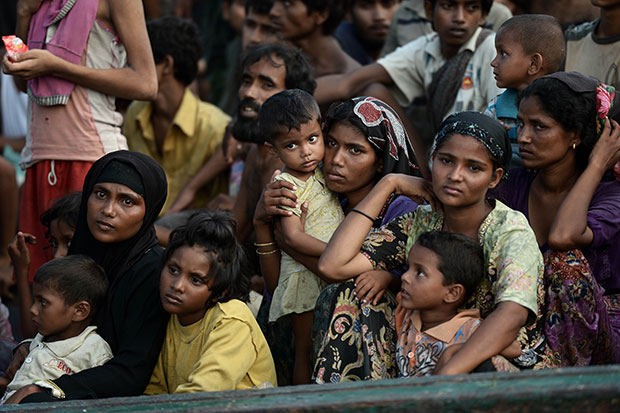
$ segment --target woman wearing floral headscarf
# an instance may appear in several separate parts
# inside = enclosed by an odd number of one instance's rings
[[[612,118],[619,113],[618,96],[612,87],[601,84],[595,79],[574,72],[551,74],[536,80],[520,96],[518,140],[524,167],[511,170],[509,178],[498,194],[506,204],[526,215],[534,231],[541,250],[545,255],[545,284],[547,299],[544,328],[555,364],[567,366],[612,363],[620,363],[620,183],[613,179],[611,171],[615,164],[616,178],[620,169],[620,126]]]
[[[402,123],[394,111],[386,103],[371,97],[359,97],[332,105],[325,117],[324,138],[326,144],[323,166],[327,187],[340,195],[341,205],[345,213],[352,211],[360,200],[364,198],[382,176],[389,173],[416,174],[418,169],[415,165],[414,153]],[[254,223],[261,266],[268,292],[272,294],[280,269],[280,253],[263,254],[273,249],[274,238],[272,218],[286,213],[280,206],[296,207],[296,196],[286,188],[292,189],[288,182],[277,181],[269,184],[257,206]],[[263,323],[264,331],[274,355],[279,383],[287,383],[287,373],[290,369],[286,362],[290,357],[290,339],[285,335],[289,329]],[[383,202],[381,210],[374,219],[373,226],[378,227],[396,217],[414,210],[417,205],[407,197],[392,195]],[[333,312],[333,303],[338,295],[330,285],[327,292],[322,293],[317,303],[318,307],[315,313],[315,328],[321,331],[325,330]],[[385,289],[381,286],[395,278],[386,271],[374,271],[365,275],[368,286],[373,286],[372,292],[380,297]],[[286,245],[278,244],[297,261],[316,273],[319,256],[307,256],[288,250]],[[370,316],[384,324],[386,318],[380,311]],[[313,340],[324,333],[313,331]],[[350,292],[355,290],[355,284],[349,283]],[[391,336],[385,340],[393,340]]]

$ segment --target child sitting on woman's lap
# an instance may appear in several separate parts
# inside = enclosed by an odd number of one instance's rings
[[[199,212],[192,216],[186,225],[178,228],[172,232],[165,254],[165,262],[160,281],[160,296],[164,309],[172,315],[167,328],[165,340],[149,384],[145,390],[145,394],[177,393],[245,389],[276,386],[276,377],[274,363],[266,341],[246,302],[249,298],[250,282],[244,271],[244,258],[243,253],[235,238],[235,227],[233,219],[225,212]]]
[[[409,269],[402,276],[402,289],[398,296],[399,305],[396,311],[396,328],[398,336],[396,354],[396,360],[400,377],[409,377],[431,375],[438,363],[445,363],[459,346],[467,340],[481,323],[480,313],[478,309],[459,310],[483,278],[485,267],[482,247],[470,238],[462,234],[440,231],[432,231],[420,235],[409,254]],[[518,357],[521,351],[519,343],[515,342],[501,353],[509,358]],[[488,361],[478,367],[487,369]]]
[[[28,356],[9,384],[1,402],[11,404],[13,399],[20,400],[24,397],[16,394],[30,384],[49,389],[56,398],[64,398],[64,393],[51,381],[65,374],[72,374],[83,370],[102,365],[113,357],[109,344],[96,332],[96,327],[90,325],[92,318],[105,299],[108,288],[108,281],[103,269],[90,258],[82,255],[73,255],[54,259],[41,266],[34,277],[34,302],[30,311],[38,333],[30,345]]]

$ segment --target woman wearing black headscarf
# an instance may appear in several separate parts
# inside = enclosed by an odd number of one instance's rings
[[[25,398],[23,402],[53,401],[60,399],[83,399],[138,395],[142,393],[148,382],[163,342],[168,315],[163,309],[159,296],[159,275],[163,250],[158,245],[153,225],[164,203],[167,193],[167,182],[163,168],[147,155],[129,151],[119,151],[108,154],[95,162],[85,178],[78,221],[68,254],[83,254],[91,257],[105,269],[110,285],[105,303],[95,317],[98,333],[110,344],[114,357],[102,366],[88,369],[72,375],[65,375],[49,383],[49,390],[34,385],[36,393]]]
[[[487,274],[466,305],[470,308],[477,308],[485,319],[469,340],[458,350],[446,353],[433,374],[454,374],[471,372],[488,359],[492,359],[495,370],[510,370],[519,368],[546,347],[539,327],[540,309],[544,297],[541,293],[542,257],[537,248],[534,234],[522,215],[487,197],[488,190],[495,187],[503,177],[511,156],[511,149],[505,129],[496,121],[476,112],[462,112],[449,116],[442,124],[432,149],[432,189],[420,178],[396,174],[385,176],[355,208],[361,212],[348,215],[332,237],[319,262],[319,270],[333,279],[346,279],[377,268],[388,270],[406,265],[410,250],[420,233],[436,230],[462,233],[480,242],[483,248]],[[343,353],[343,345],[357,327],[342,312],[339,319],[333,318],[315,369],[318,382],[327,382],[375,378],[371,372],[376,369],[394,377],[397,364],[401,375],[407,375],[408,360],[400,360],[394,348],[362,348],[369,353],[388,353],[384,365],[368,365],[364,359],[364,368],[353,368],[363,354]],[[371,230],[371,218],[377,214],[386,198],[393,193],[402,194],[418,200],[426,199],[431,205],[420,205],[415,212],[399,217],[377,230]],[[523,355],[510,363],[497,355],[518,337]],[[368,331],[364,335],[375,335],[377,331]],[[361,307],[373,308],[372,302]]]

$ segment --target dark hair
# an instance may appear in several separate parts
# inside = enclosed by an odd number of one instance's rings
[[[322,26],[322,32],[326,35],[331,35],[342,21],[346,13],[350,7],[350,0],[301,0],[306,6],[308,15],[314,11],[322,12],[327,10],[329,14]]]
[[[259,114],[259,123],[262,136],[267,138],[272,144],[283,128],[289,131],[293,128],[299,130],[302,124],[305,124],[315,119],[321,124],[321,118],[319,106],[311,94],[299,89],[288,89],[270,96],[262,105]]]
[[[481,8],[483,12],[487,15],[488,15],[492,6],[493,2],[493,0],[480,0]],[[426,0],[431,2],[433,8],[434,8],[437,2],[437,0]]]
[[[275,1],[276,0],[246,0],[245,7],[245,11],[246,15],[252,11],[255,13],[263,15],[268,15]]]
[[[485,274],[485,264],[482,247],[477,242],[463,234],[444,231],[433,231],[422,233],[418,238],[416,243],[421,246],[427,248],[435,253],[439,259],[438,269],[442,274],[444,278],[443,285],[460,284],[465,288],[465,293],[464,302],[473,293]]]
[[[51,222],[57,219],[64,222],[74,230],[76,226],[80,207],[81,197],[81,192],[73,192],[56,200],[51,207],[44,212],[43,213],[40,218],[41,224],[47,228],[45,234],[46,238],[50,238],[50,228]]]
[[[166,56],[171,56],[174,61],[174,74],[175,78],[185,85],[189,85],[197,76],[198,62],[203,54],[201,43],[199,30],[196,24],[190,20],[183,19],[178,17],[167,16],[158,19],[152,20],[147,23],[147,29],[155,62],[156,63],[163,61]]]
[[[164,255],[164,263],[168,261],[174,252],[181,247],[189,247],[198,246],[203,248],[210,265],[208,277],[214,280],[210,288],[211,292],[211,297],[205,308],[210,308],[217,302],[226,302],[233,299],[238,299],[245,302],[249,301],[250,279],[246,257],[235,236],[236,230],[235,221],[229,213],[219,210],[214,212],[210,211],[203,211],[193,214],[185,225],[177,228],[171,233],[169,242]]]
[[[71,255],[54,259],[44,264],[39,268],[34,277],[34,283],[41,285],[54,291],[62,297],[66,305],[72,305],[80,301],[87,301],[91,307],[91,311],[89,315],[92,318],[96,312],[102,305],[107,293],[108,287],[108,280],[102,267],[97,264],[92,258],[84,255]]]
[[[241,60],[241,69],[242,71],[260,60],[265,59],[275,67],[281,66],[281,63],[275,61],[273,57],[275,56],[283,60],[286,71],[285,78],[285,85],[287,89],[301,89],[313,95],[316,88],[316,83],[313,75],[313,71],[307,60],[300,51],[284,45],[276,44],[265,44],[248,48]]]
[[[547,74],[559,71],[563,63],[565,55],[565,44],[564,33],[558,20],[553,16],[538,14],[528,14],[515,16],[504,22],[499,29],[498,32],[506,33],[523,48],[525,54],[530,55],[537,53],[542,54],[545,73]]]
[[[532,96],[537,97],[545,113],[558,122],[566,132],[577,132],[582,141],[576,148],[577,163],[580,168],[586,168],[589,157],[597,139],[596,132],[596,92],[576,92],[563,82],[557,79],[549,77],[543,77],[535,80],[519,94],[518,103],[520,104],[523,100]]]

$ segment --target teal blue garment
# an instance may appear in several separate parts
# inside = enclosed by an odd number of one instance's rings
[[[517,129],[518,123],[517,119],[518,111],[518,91],[515,89],[508,89],[496,98],[495,110],[496,118],[504,123],[505,126],[510,127],[508,130],[508,135],[511,143],[512,151],[512,158],[510,164],[510,168],[521,166],[521,159],[518,147],[517,136]]]

